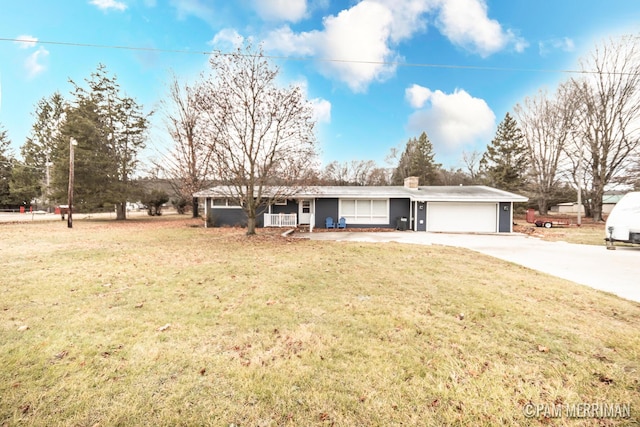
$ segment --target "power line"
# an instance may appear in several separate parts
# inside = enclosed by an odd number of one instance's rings
[[[575,74],[598,74],[621,75],[635,75],[638,73],[626,72],[609,72],[586,70],[556,69],[545,69],[510,67],[499,67],[467,65],[425,63],[412,63],[393,61],[372,61],[348,59],[322,58],[312,58],[269,55],[264,55],[265,58],[289,61],[313,61],[333,63],[345,63],[395,66],[400,67],[433,68],[488,71],[513,72],[533,72],[552,73]],[[168,49],[133,46],[109,45],[74,42],[69,42],[34,40],[14,38],[0,38],[0,41],[9,42],[24,42],[63,46],[134,51],[200,55],[221,55],[226,56],[237,55],[237,53],[227,53],[219,51],[201,51],[181,49]]]

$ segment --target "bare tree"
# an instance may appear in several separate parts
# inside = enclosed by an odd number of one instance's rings
[[[351,167],[353,171],[354,177],[354,181],[355,185],[364,186],[369,184],[369,179],[373,171],[376,167],[376,163],[372,160],[364,161],[365,160],[360,161],[353,160],[351,163]]]
[[[611,39],[596,46],[588,58],[582,61],[583,77],[571,79],[572,84],[579,95],[580,107],[577,111],[576,134],[577,143],[573,150],[568,150],[567,154],[574,159],[581,157],[584,148],[584,167],[590,186],[587,198],[594,220],[603,220],[602,211],[602,199],[606,186],[625,174],[632,163],[640,148],[640,39],[636,36],[627,36],[616,39]]]
[[[325,166],[321,173],[321,181],[326,185],[333,185],[344,186],[353,184],[352,180],[351,171],[348,163],[342,163],[338,161],[333,161]]]
[[[298,191],[297,187],[314,165],[316,141],[311,103],[306,100],[300,87],[294,86],[283,88],[277,86],[276,81],[279,71],[268,62],[261,48],[256,51],[249,42],[231,54],[213,54],[210,59],[211,75],[202,81],[198,88],[197,105],[203,116],[203,126],[212,151],[216,177],[229,188],[228,197],[237,199],[246,213],[248,222],[247,235],[255,235],[256,217],[275,201],[292,196]]]
[[[322,172],[322,176],[321,181],[327,185],[335,185],[344,186],[348,185],[365,186],[374,186],[389,185],[391,178],[392,169],[378,167],[374,160],[370,160],[366,161],[362,160],[353,160],[349,162],[343,162],[334,161],[328,164]]]
[[[197,107],[194,88],[187,84],[181,85],[174,74],[170,83],[168,100],[162,102],[165,116],[165,121],[167,129],[174,142],[174,146],[170,153],[159,162],[154,162],[168,177],[178,197],[184,201],[191,201],[193,217],[198,217],[198,203],[197,198],[193,198],[193,194],[204,189],[211,181],[210,177],[212,170],[212,151],[203,135],[201,114]]]
[[[462,153],[462,161],[466,169],[468,175],[472,183],[476,183],[479,179],[480,173],[480,161],[482,157],[482,153],[476,150],[470,152],[464,151]]]
[[[391,180],[393,169],[391,168],[377,167],[376,165],[370,172],[365,185],[376,186],[386,186],[391,185]]]
[[[439,173],[439,181],[442,185],[449,186],[466,185],[470,185],[474,184],[469,175],[464,171],[460,168],[456,168],[452,166],[447,169],[445,168],[440,168]]]
[[[514,111],[524,136],[524,140],[528,151],[531,183],[534,196],[537,200],[539,213],[543,215],[547,213],[549,207],[549,203],[557,189],[561,177],[560,170],[567,142],[571,140],[572,125],[576,108],[574,96],[571,85],[563,84],[559,88],[554,98],[550,97],[547,92],[542,90],[533,98],[526,97],[524,102],[515,106]]]
[[[629,173],[627,177],[626,183],[632,186],[635,191],[640,191],[640,156],[637,156],[637,157],[633,163],[635,164],[630,168]]]

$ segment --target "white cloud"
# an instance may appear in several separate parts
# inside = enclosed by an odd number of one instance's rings
[[[313,115],[314,120],[320,123],[331,123],[331,103],[327,100],[319,98],[315,98],[310,100],[312,105],[314,114]]]
[[[516,51],[521,52],[528,45],[524,39],[518,37],[510,30],[504,31],[498,21],[489,18],[487,12],[487,6],[484,0],[441,0],[441,7],[437,22],[438,28],[451,42],[466,49],[473,51],[484,57],[488,56],[507,47],[509,44],[513,44]]]
[[[390,39],[395,43],[412,37],[418,32],[427,30],[427,13],[435,10],[440,0],[405,0],[401,1],[395,0],[370,0],[385,6],[391,13],[393,17],[390,27],[391,28]]]
[[[26,60],[24,64],[28,77],[32,78],[42,73],[47,67],[41,62],[45,61],[49,54],[49,52],[45,48],[41,47],[31,54]]]
[[[120,11],[123,11],[127,9],[127,5],[122,2],[114,0],[91,0],[89,3],[97,7],[102,10],[107,10],[112,9]]]
[[[185,19],[190,16],[193,16],[211,24],[214,20],[214,10],[209,6],[210,2],[206,0],[170,0],[171,5],[177,10],[178,19]]]
[[[395,72],[396,65],[387,63],[395,60],[395,55],[388,45],[388,41],[391,32],[392,16],[389,10],[380,4],[364,1],[348,10],[343,11],[335,17],[329,17],[324,20],[325,29],[319,49],[318,54],[321,58],[334,59],[339,62],[325,62],[321,63],[319,69],[324,75],[340,79],[344,82],[355,92],[364,92],[371,81],[384,81]],[[342,60],[362,61],[360,62],[340,62]]]
[[[522,53],[529,45],[529,44],[525,39],[520,37],[512,36],[512,40],[514,47],[515,51],[518,53]],[[513,32],[509,31],[510,35],[511,34]]]
[[[412,106],[419,108],[426,107],[415,112],[409,117],[408,128],[411,132],[418,133],[426,131],[435,147],[445,153],[449,153],[467,144],[471,144],[481,139],[489,139],[494,131],[495,121],[495,115],[484,100],[473,97],[462,89],[456,89],[452,94],[447,94],[439,90],[434,91],[417,85],[414,85],[406,90],[405,95]]]
[[[17,43],[21,49],[26,49],[31,48],[36,46],[38,39],[30,35],[21,35],[16,38],[15,44],[16,43]]]
[[[230,50],[227,48],[235,49],[239,48],[244,43],[244,37],[237,32],[236,30],[232,29],[223,29],[215,35],[210,44],[217,47],[221,50]]]
[[[562,38],[558,38],[539,42],[539,53],[541,56],[545,56],[553,50],[560,50],[564,52],[570,52],[574,51],[575,47],[574,41],[567,37]]]
[[[266,50],[271,50],[279,52],[286,55],[294,55],[313,56],[316,50],[315,47],[319,42],[323,34],[317,31],[305,32],[297,34],[292,31],[289,26],[283,26],[271,32],[264,41],[264,46]]]
[[[24,67],[28,78],[32,78],[40,74],[47,68],[43,63],[49,55],[49,51],[42,47],[40,47],[29,55],[24,62]],[[35,48],[37,45],[38,39],[30,35],[21,35],[16,38],[15,43],[22,49],[28,49]]]
[[[391,29],[392,15],[388,8],[378,3],[365,0],[352,8],[341,12],[336,16],[329,16],[324,19],[324,31],[314,31],[295,34],[286,26],[271,33],[265,41],[265,49],[277,50],[286,54],[313,55],[320,59],[327,60],[319,63],[318,68],[319,72],[327,77],[334,78],[346,83],[355,92],[363,92],[372,81],[383,81],[395,72],[395,65],[387,63],[395,59],[395,55],[388,45]]]
[[[254,2],[256,10],[262,19],[269,21],[281,21],[298,22],[307,15],[307,4],[306,0],[255,0]]]
[[[283,54],[314,57],[320,60],[317,67],[319,72],[325,76],[343,82],[354,92],[364,92],[372,82],[386,80],[395,73],[399,55],[395,49],[396,44],[413,37],[418,33],[426,31],[429,18],[435,17],[439,30],[453,43],[485,57],[509,46],[520,53],[529,45],[525,40],[516,36],[512,30],[504,30],[498,22],[488,17],[485,0],[363,0],[335,15],[324,17],[322,29],[297,33],[293,32],[289,26],[283,26],[273,31],[265,38],[264,45],[266,51],[275,51]]]
[[[405,90],[405,96],[408,101],[413,108],[421,108],[428,101],[432,94],[432,92],[427,88],[415,84]]]

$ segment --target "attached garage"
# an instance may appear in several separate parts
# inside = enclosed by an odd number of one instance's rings
[[[427,202],[427,219],[426,223],[427,231],[432,232],[469,232],[494,233],[498,231],[498,203],[444,202]]]

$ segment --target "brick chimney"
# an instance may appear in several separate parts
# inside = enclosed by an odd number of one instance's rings
[[[408,177],[404,179],[404,187],[406,188],[413,189],[417,189],[419,184],[419,177],[411,176],[413,177]]]

